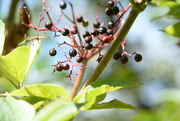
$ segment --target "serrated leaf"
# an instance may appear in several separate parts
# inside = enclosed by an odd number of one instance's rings
[[[9,96],[8,96],[4,98],[0,98],[0,121],[32,121],[33,117],[34,117],[35,113],[34,107],[26,102],[21,100],[17,100]]]
[[[29,61],[27,61],[29,57],[30,49],[28,47],[24,46],[20,47],[19,47],[15,49],[7,55],[5,56],[1,56],[0,59],[0,72],[8,79],[14,82],[19,85],[20,85],[20,84],[24,79],[26,75],[26,72],[25,74],[27,67],[26,69],[28,62]]]
[[[178,23],[177,23],[173,25],[168,26],[168,27],[163,30],[162,31],[170,35],[180,38],[180,22]]]
[[[40,111],[35,117],[33,121],[66,121],[71,119],[72,118],[80,112],[80,107],[84,104],[76,104],[72,102],[68,102],[64,100],[60,99],[46,106],[44,109],[40,110]]]
[[[61,98],[65,100],[70,101],[70,97],[69,95],[64,88],[61,87],[56,85],[42,84],[32,84],[34,85],[29,85],[22,88],[18,90],[16,90],[10,93],[11,96],[21,96],[25,97],[24,100],[26,100],[33,104],[39,102],[39,101],[48,100],[55,100],[59,98]]]
[[[112,109],[126,110],[139,110],[137,108],[129,104],[127,104],[116,99],[113,100],[109,102],[105,102],[94,105],[88,110],[106,109],[111,109],[114,108]]]
[[[0,55],[1,55],[4,47],[5,35],[5,27],[4,23],[0,20]]]
[[[117,90],[121,89],[128,88],[136,86],[141,85],[140,83],[135,83],[122,80],[118,78],[106,78],[101,80],[100,80],[93,83],[85,88],[82,93],[75,97],[73,101],[77,103],[85,103],[87,104],[83,106],[82,110],[88,110],[93,105],[97,103],[97,97],[101,95],[106,94],[108,92],[116,91]]]

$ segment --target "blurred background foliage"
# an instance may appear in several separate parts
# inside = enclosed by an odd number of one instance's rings
[[[144,12],[140,14],[127,36],[127,43],[126,52],[132,53],[135,51],[143,55],[143,61],[137,64],[132,57],[129,57],[129,62],[124,65],[118,61],[112,60],[101,77],[101,78],[110,77],[117,77],[126,80],[144,83],[145,84],[135,88],[122,90],[114,92],[108,94],[105,102],[115,98],[131,104],[143,110],[140,111],[130,111],[108,110],[102,110],[83,112],[78,115],[75,119],[75,121],[118,121],[177,121],[180,117],[180,71],[180,30],[171,28],[171,31],[175,31],[176,35],[171,32],[166,32],[170,34],[170,36],[162,31],[169,26],[180,22],[180,0],[152,0],[147,6],[147,8]],[[25,81],[25,86],[34,83],[49,83],[61,85],[70,92],[74,83],[68,83],[69,79],[66,78],[67,72],[56,73],[52,74],[53,70],[52,65],[63,58],[61,50],[66,49],[66,47],[62,47],[57,56],[52,58],[48,54],[50,49],[56,46],[57,42],[66,41],[70,41],[65,38],[61,37],[54,40],[50,39],[54,36],[51,32],[46,32],[47,35],[51,35],[51,37],[43,41],[39,57],[37,59],[33,67],[29,73]],[[76,16],[80,15],[89,20],[90,26],[95,19],[97,10],[101,11],[99,21],[107,23],[109,19],[107,17],[104,13],[104,8],[99,6],[97,3],[104,5],[108,0],[100,1],[102,0],[69,0],[74,6]],[[28,8],[31,14],[32,24],[37,25],[38,23],[38,14],[42,12],[41,5],[41,0],[25,0]],[[6,24],[8,17],[10,11],[10,7],[13,0],[0,0],[0,17]],[[57,20],[57,15],[60,15],[60,10],[58,4],[61,2],[58,0],[47,0],[46,4],[47,8],[52,6],[54,8],[49,12],[54,22]],[[10,83],[0,75],[0,93],[6,92],[10,92],[14,89]],[[95,62],[96,58],[94,58],[89,62],[84,80],[84,82],[96,66],[98,64]],[[59,23],[58,27],[69,26],[70,24],[65,17]],[[35,31],[29,28],[28,33],[28,37],[32,37],[35,36]],[[19,7],[23,4],[23,1],[19,0],[15,10],[17,11]],[[19,23],[19,17],[15,11],[15,23]],[[64,12],[71,17],[70,7]],[[125,8],[129,1],[121,1]],[[49,20],[46,17],[41,26],[44,27],[44,23]],[[80,27],[81,32],[85,30],[85,28]]]

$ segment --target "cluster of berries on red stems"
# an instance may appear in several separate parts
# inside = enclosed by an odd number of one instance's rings
[[[42,0],[43,9],[47,15],[49,19],[50,20],[44,24],[45,28],[36,27],[32,26],[31,22],[29,21],[30,24],[23,22],[22,23],[27,26],[36,30],[37,32],[37,36],[39,31],[51,31],[55,33],[54,37],[64,36],[70,39],[72,43],[67,43],[66,41],[59,43],[56,46],[49,50],[49,55],[52,56],[56,56],[58,52],[57,51],[62,45],[66,45],[70,47],[71,48],[68,53],[64,52],[64,54],[67,59],[62,61],[62,60],[57,61],[57,63],[53,65],[54,69],[54,72],[58,71],[69,70],[70,68],[70,74],[67,76],[70,77],[71,81],[77,76],[80,74],[78,73],[73,74],[73,67],[77,66],[80,70],[87,67],[85,63],[91,58],[96,55],[98,55],[97,59],[95,60],[99,63],[102,60],[103,56],[102,50],[111,44],[111,42],[115,39],[123,25],[122,18],[123,20],[123,15],[128,11],[131,6],[132,5],[129,5],[124,9],[120,1],[116,0],[111,0],[104,6],[102,5],[100,6],[105,8],[105,13],[109,18],[110,19],[108,23],[107,24],[103,22],[99,22],[99,12],[96,16],[95,21],[91,24],[93,29],[89,29],[89,21],[82,16],[83,15],[75,16],[73,6],[71,2],[63,2],[65,1],[60,2],[59,6],[62,14],[61,14],[59,19],[58,19],[56,24],[54,24],[50,17],[49,12],[51,9],[47,9],[45,8],[45,4],[46,0]],[[142,56],[139,54],[135,52],[132,54],[127,53],[125,50],[126,43],[125,41],[119,46],[122,46],[122,53],[116,52],[113,57],[113,59],[117,60],[121,59],[119,60],[124,64],[128,62],[128,57],[126,56],[130,56],[135,55],[134,58],[136,62],[140,62],[142,60]],[[59,28],[56,26],[61,19],[63,17],[64,17],[68,19],[72,24],[71,26],[64,26],[63,28]],[[64,13],[64,11],[69,6],[71,7],[73,19]],[[77,23],[82,23],[82,25],[86,30],[81,33],[78,28]],[[41,13],[40,15],[39,26],[44,17]],[[20,16],[22,21],[24,20],[20,11],[18,12]],[[60,33],[61,35],[57,35],[56,33]],[[25,7],[26,14],[28,14]],[[48,35],[47,37],[44,38],[48,38]]]

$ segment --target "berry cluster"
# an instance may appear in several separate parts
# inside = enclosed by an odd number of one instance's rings
[[[121,63],[124,64],[128,62],[128,57],[126,55],[122,55],[120,52],[116,52],[113,56],[113,59],[118,60],[120,59]],[[131,56],[135,54],[134,59],[136,62],[140,62],[142,59],[142,58],[141,54],[137,54],[135,51],[134,53],[129,56]]]
[[[22,20],[22,24],[26,25],[28,27],[35,29],[37,34],[36,33],[37,37],[33,39],[36,39],[38,39],[39,31],[50,31],[55,33],[54,39],[56,37],[64,36],[70,39],[72,43],[68,43],[65,41],[56,45],[56,46],[49,50],[49,54],[50,56],[54,56],[58,53],[57,51],[62,45],[66,45],[70,47],[71,48],[68,53],[68,56],[65,51],[64,54],[65,58],[66,56],[66,60],[58,60],[56,64],[53,65],[54,69],[54,71],[53,72],[66,70],[70,70],[70,72],[68,76],[69,77],[70,77],[71,82],[76,77],[81,74],[81,70],[85,69],[86,67],[87,61],[93,57],[93,56],[98,55],[97,62],[100,62],[103,57],[103,55],[102,50],[111,44],[111,43],[116,37],[120,31],[122,26],[123,26],[123,17],[126,12],[131,8],[131,4],[130,4],[124,9],[119,0],[110,0],[105,6],[101,5],[100,6],[105,8],[105,14],[109,17],[109,21],[107,24],[103,22],[101,24],[99,21],[99,11],[97,15],[94,22],[92,22],[92,29],[89,29],[89,21],[86,19],[81,15],[77,16],[78,17],[75,16],[73,7],[72,3],[62,1],[59,5],[61,12],[61,14],[55,25],[49,14],[49,12],[52,8],[47,9],[45,8],[45,4],[46,0],[42,0],[42,3],[43,9],[46,14],[44,17],[41,13],[40,16],[38,27],[34,27],[30,20],[30,16],[25,7],[24,8],[24,9],[26,13],[28,17],[29,15],[29,22],[30,24],[25,23],[21,14],[20,10],[22,10],[22,7],[18,12]],[[135,54],[135,58],[134,56],[135,61],[139,62],[143,59],[141,55],[136,53],[130,54],[126,52],[125,51],[126,40],[119,46],[122,46],[122,53],[116,52],[112,58],[116,60],[120,59],[123,64],[128,62],[128,57],[126,56],[131,56]],[[59,22],[64,16],[66,18],[73,24],[69,26],[65,26],[62,28],[58,28],[57,25]],[[72,11],[72,19],[67,15],[63,12],[65,11],[67,7],[70,7]],[[42,21],[47,16],[48,18],[50,20],[45,23],[45,28],[40,28],[40,25]],[[77,23],[82,23],[82,26],[85,27],[86,31],[80,32],[78,28]],[[74,66],[75,66],[79,67],[80,71],[80,72],[74,74],[73,70]],[[58,36],[57,33],[61,33]],[[47,36],[43,38],[48,38],[48,36]],[[31,41],[32,39],[28,39]]]

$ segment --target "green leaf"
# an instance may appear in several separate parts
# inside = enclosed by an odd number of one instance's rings
[[[8,79],[14,82],[19,85],[24,79],[26,75],[26,73],[25,73],[27,68],[26,68],[28,64],[28,61],[30,49],[28,47],[22,46],[23,47],[19,47],[15,49],[7,55],[5,56],[1,56],[0,59],[0,72]]]
[[[172,3],[168,5],[169,7],[170,8],[168,13],[166,14],[172,16],[173,18],[180,19],[180,4],[178,4],[175,2],[173,3]]]
[[[0,20],[0,55],[1,55],[3,50],[5,37],[4,31],[5,33],[5,27],[4,23]]]
[[[35,110],[34,110],[33,106],[24,101],[20,100],[17,100],[9,96],[8,96],[4,98],[0,98],[0,121],[32,121],[33,118],[35,114]]]
[[[92,106],[98,103],[97,99],[101,101],[101,100],[106,97],[101,98],[103,97],[100,98],[102,99],[98,99],[100,95],[107,94],[105,93],[115,91],[121,89],[128,88],[136,86],[141,85],[140,83],[135,83],[122,80],[118,78],[107,78],[100,80],[93,83],[85,88],[82,93],[75,97],[73,101],[77,103],[86,103],[86,105],[84,105],[82,110],[88,110]]]
[[[113,100],[109,102],[100,103],[92,106],[90,109],[90,110],[105,109],[112,109],[113,108],[121,110],[139,110],[137,108],[129,104],[124,103],[116,99]]]
[[[161,7],[166,6],[175,2],[175,0],[151,0],[151,4],[153,4],[153,5]]]
[[[22,88],[18,90],[14,91],[9,94],[12,96],[21,96],[26,97],[23,99],[29,102],[29,103],[34,104],[40,101],[49,100],[55,100],[59,98],[61,98],[65,100],[70,101],[70,97],[69,95],[64,88],[61,87],[56,85],[42,84],[32,84],[34,85],[29,85]]]
[[[46,106],[44,109],[40,110],[40,111],[35,117],[33,121],[65,121],[69,120],[79,113],[80,111],[80,107],[84,104],[76,104],[72,102],[68,102],[64,100],[60,99],[59,99],[54,102]]]
[[[26,40],[21,43],[20,42],[20,46],[28,46],[30,48],[30,52],[29,56],[28,63],[27,67],[26,72],[27,73],[31,67],[38,55],[40,50],[41,42],[41,36],[39,40],[28,41]]]
[[[180,22],[178,23],[177,23],[173,25],[168,26],[168,27],[163,30],[162,31],[170,35],[180,38]]]
[[[0,56],[0,72],[8,79],[18,88],[20,88],[23,81],[32,65],[36,58],[39,52],[40,48],[41,41],[39,40],[35,40],[31,42],[30,41],[26,41],[24,45],[27,45],[25,46],[20,46],[16,48],[11,52],[8,55],[4,56]]]

